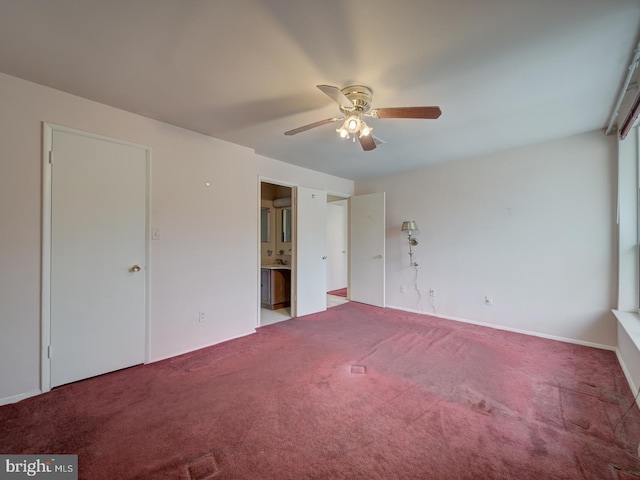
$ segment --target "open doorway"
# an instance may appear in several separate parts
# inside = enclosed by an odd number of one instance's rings
[[[293,233],[292,223],[293,219],[292,208],[292,187],[265,182],[260,183],[260,238],[261,242],[260,255],[260,327],[292,318],[292,267],[294,252],[292,237]]]
[[[348,199],[341,196],[327,194],[327,226],[326,230],[327,238],[327,309],[345,303],[349,301],[348,290],[348,224],[349,220],[348,215]]]
[[[332,194],[312,188],[282,184],[265,179],[260,181],[260,264],[259,269],[261,306],[258,325],[268,325],[296,316],[302,316],[323,311],[327,308],[351,301],[380,306],[385,306],[384,256],[385,248],[385,193],[354,196]],[[327,210],[340,212],[337,220],[329,213],[331,224],[327,220]],[[332,245],[333,253],[328,252],[328,243]],[[339,233],[331,229],[337,226]],[[340,289],[343,295],[335,295]]]

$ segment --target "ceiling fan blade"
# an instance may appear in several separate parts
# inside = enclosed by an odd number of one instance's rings
[[[371,112],[371,115],[376,118],[403,118],[426,119],[437,119],[442,113],[439,107],[435,106],[415,106],[413,107],[400,107],[382,108],[376,109]]]
[[[328,124],[334,122],[338,120],[338,118],[328,118],[330,119],[325,119],[317,122],[293,129],[286,132],[284,134],[289,136],[309,130],[313,128]]]
[[[349,109],[353,109],[355,107],[352,103],[342,92],[338,87],[327,85],[317,85],[317,89],[318,88],[337,103],[342,106]]]
[[[376,142],[372,134],[369,135],[363,136],[359,136],[359,140],[363,150],[368,151],[375,149],[377,146]]]

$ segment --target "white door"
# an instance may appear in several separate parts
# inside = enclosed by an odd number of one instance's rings
[[[296,316],[301,316],[326,310],[326,261],[327,257],[326,248],[326,192],[304,187],[297,187],[296,220]]]
[[[53,387],[144,362],[146,330],[145,307],[146,212],[147,152],[145,148],[63,131],[53,130],[51,167],[50,340],[51,344],[50,383]]]
[[[385,296],[385,192],[355,196],[350,198],[349,261],[349,300],[382,307],[386,305]]]
[[[348,283],[347,242],[347,231],[348,227],[347,220],[347,199],[335,202],[331,202],[327,204],[327,232],[326,230],[328,256],[327,263],[327,291],[331,291],[346,288]]]

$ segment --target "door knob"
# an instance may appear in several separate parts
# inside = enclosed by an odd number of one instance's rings
[[[139,265],[134,265],[129,268],[129,272],[140,272],[141,270],[141,266]]]

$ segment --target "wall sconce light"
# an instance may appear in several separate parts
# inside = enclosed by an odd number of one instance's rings
[[[418,245],[418,240],[412,236],[413,232],[418,229],[415,221],[403,221],[401,231],[406,232],[408,238],[409,244],[409,248],[410,262],[411,266],[416,267],[418,266],[418,263],[413,261],[413,256],[412,247]]]

